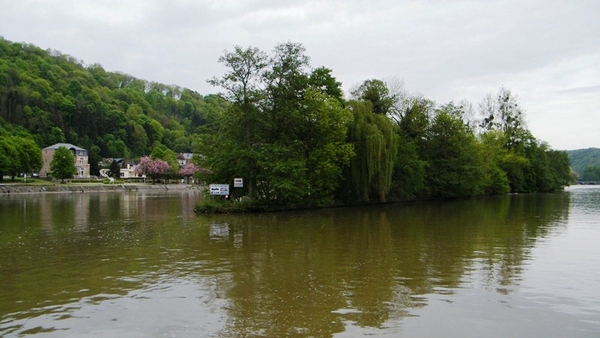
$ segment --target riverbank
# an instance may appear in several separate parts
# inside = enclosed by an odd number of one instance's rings
[[[72,193],[95,192],[126,191],[131,191],[162,190],[166,191],[173,190],[185,190],[196,189],[200,190],[202,186],[186,184],[99,184],[63,184],[57,183],[55,184],[39,185],[17,184],[0,184],[0,194],[28,194],[51,193]]]

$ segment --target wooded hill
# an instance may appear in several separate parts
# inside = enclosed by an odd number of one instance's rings
[[[580,149],[568,151],[567,152],[570,160],[571,166],[581,179],[585,181],[598,181],[598,178],[600,178],[600,148],[588,148],[586,149]]]
[[[8,124],[25,128],[41,148],[60,142],[68,142],[89,150],[92,172],[97,172],[97,163],[102,157],[136,158],[150,154],[154,148],[162,146],[176,152],[193,152],[196,132],[210,119],[211,111],[221,110],[228,104],[218,96],[203,96],[194,91],[177,86],[145,81],[123,73],[106,71],[98,64],[85,65],[82,61],[54,50],[43,50],[31,44],[9,42],[0,37],[0,126]]]

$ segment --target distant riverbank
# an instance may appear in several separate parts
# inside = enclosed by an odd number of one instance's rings
[[[39,185],[15,184],[0,184],[0,194],[27,194],[50,193],[72,193],[95,192],[124,191],[163,190],[180,190],[201,189],[201,186],[197,185],[183,184],[65,184],[55,183],[57,184]]]

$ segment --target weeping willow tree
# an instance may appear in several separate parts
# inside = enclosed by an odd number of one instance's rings
[[[347,190],[356,202],[366,202],[376,199],[381,202],[385,202],[392,185],[392,178],[398,147],[398,136],[394,129],[394,125],[386,116],[373,114],[371,103],[366,101],[352,101],[347,105],[354,115],[354,121],[350,126],[348,132],[348,142],[354,146],[356,156],[351,160],[346,177]]]

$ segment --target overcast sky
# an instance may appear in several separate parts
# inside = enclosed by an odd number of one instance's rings
[[[225,50],[232,50],[235,45],[257,47],[269,53],[276,44],[289,41],[303,44],[313,67],[324,66],[330,69],[346,90],[367,79],[401,79],[407,92],[422,95],[440,104],[467,99],[476,106],[489,93],[496,93],[502,85],[515,94],[525,111],[529,128],[536,137],[549,143],[552,148],[565,150],[600,146],[600,0],[367,0],[286,1],[282,0],[93,0],[0,0],[0,35],[9,41],[31,43],[45,49],[53,49],[81,60],[87,65],[97,63],[109,71],[119,71],[141,79],[186,87],[205,95],[220,91],[207,84],[205,80],[224,74],[224,68],[217,61]]]

